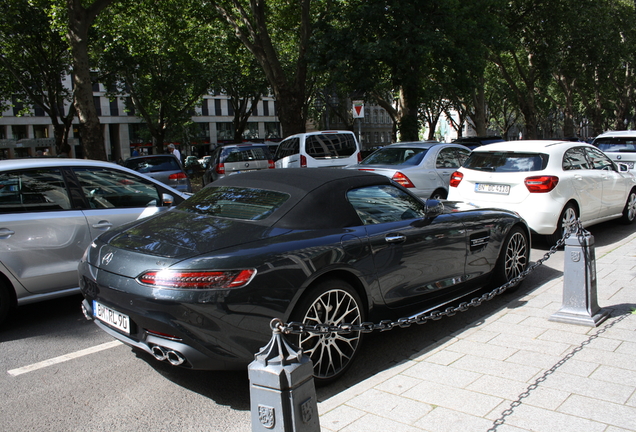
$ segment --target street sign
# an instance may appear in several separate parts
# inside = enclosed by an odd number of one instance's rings
[[[364,118],[364,102],[362,101],[353,101],[353,108],[352,112],[353,114],[353,118]]]

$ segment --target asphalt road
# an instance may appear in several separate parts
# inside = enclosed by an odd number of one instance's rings
[[[247,372],[212,372],[190,371],[172,367],[143,353],[137,353],[117,342],[84,319],[79,306],[82,298],[76,296],[21,307],[0,329],[0,431],[208,431],[251,431],[249,404],[249,384]],[[417,352],[433,347],[436,343],[467,327],[478,325],[495,310],[504,307],[523,307],[522,296],[546,281],[561,276],[563,268],[563,252],[559,251],[544,264],[532,273],[517,291],[505,294],[479,307],[455,316],[417,326],[368,335],[359,358],[346,376],[338,382],[318,390],[319,401],[337,395],[343,389],[395,364]],[[636,225],[625,226],[610,222],[589,228],[594,237],[596,257],[612,249],[636,230]],[[550,249],[543,242],[535,242],[531,258],[533,262],[541,257]]]

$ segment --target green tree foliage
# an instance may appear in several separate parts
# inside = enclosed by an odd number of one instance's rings
[[[162,153],[167,139],[175,140],[191,121],[194,107],[207,92],[219,82],[220,76],[215,59],[222,58],[216,40],[221,34],[205,8],[198,1],[176,0],[166,0],[159,2],[152,0],[126,0],[116,4],[100,17],[99,29],[100,37],[96,47],[100,52],[98,64],[102,76],[101,81],[107,85],[111,95],[129,96],[133,111],[143,119],[153,141],[154,153]]]
[[[38,107],[43,109],[49,117],[54,127],[55,143],[57,153],[69,153],[68,138],[75,112],[70,89],[64,85],[64,80],[70,75],[70,62],[68,46],[62,35],[51,27],[48,15],[52,2],[48,0],[0,0],[0,75],[3,79],[0,85],[0,94],[2,99],[7,100],[15,99],[30,107]]]

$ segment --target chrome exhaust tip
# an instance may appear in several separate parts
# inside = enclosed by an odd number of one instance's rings
[[[166,360],[167,356],[167,354],[166,350],[162,347],[156,345],[154,346],[153,346],[151,350],[153,355],[157,360],[161,361]]]
[[[184,363],[185,361],[185,357],[180,353],[176,351],[172,350],[171,350],[166,353],[166,357],[169,362],[174,366],[178,366]]]

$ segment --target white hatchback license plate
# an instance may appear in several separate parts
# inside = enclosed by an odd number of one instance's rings
[[[93,313],[95,318],[127,334],[130,334],[130,320],[128,316],[105,306],[98,302],[93,300]]]
[[[486,193],[503,194],[508,195],[510,191],[510,185],[487,184],[479,183],[474,187],[476,192]]]

